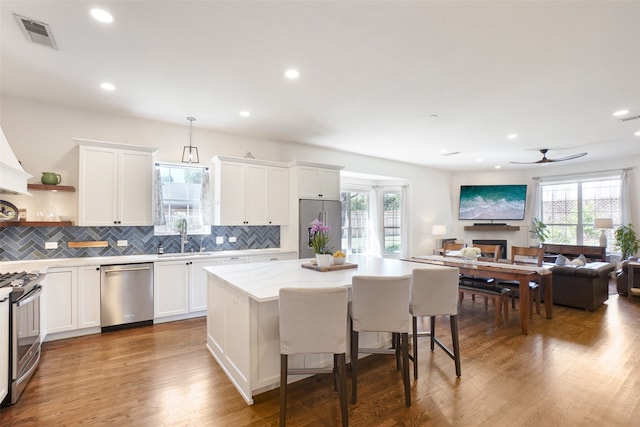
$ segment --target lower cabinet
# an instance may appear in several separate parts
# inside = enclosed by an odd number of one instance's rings
[[[8,394],[9,374],[8,370],[9,360],[9,301],[8,296],[4,300],[0,300],[0,401],[1,403]]]
[[[48,269],[43,287],[43,309],[44,328],[48,334],[71,331],[86,328],[100,326],[100,266],[83,266],[81,267],[56,267]]]
[[[189,311],[189,281],[191,260],[187,259],[183,260],[154,262],[154,318],[159,318],[187,314]]]

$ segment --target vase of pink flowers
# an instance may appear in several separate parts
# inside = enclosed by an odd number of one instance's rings
[[[332,262],[332,252],[329,246],[330,238],[329,231],[330,233],[330,227],[316,218],[310,225],[310,241],[316,255],[316,262],[319,267],[329,267]]]

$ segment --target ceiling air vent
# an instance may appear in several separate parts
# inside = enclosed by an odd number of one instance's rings
[[[34,20],[15,14],[14,14],[22,31],[31,42],[47,46],[57,50],[57,46],[49,27],[48,24]]]

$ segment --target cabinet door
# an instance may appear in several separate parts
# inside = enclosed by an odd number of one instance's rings
[[[8,374],[9,356],[9,302],[8,297],[4,301],[0,301],[0,403],[5,398],[8,393],[9,373]]]
[[[152,225],[152,154],[148,152],[144,152],[127,150],[120,150],[118,157],[118,213],[117,217],[120,225],[135,226]]]
[[[54,333],[73,330],[77,329],[77,267],[70,268],[50,268],[46,275],[43,287],[43,294],[45,318],[45,328],[48,333]]]
[[[318,169],[313,167],[299,166],[297,176],[298,184],[298,194],[299,198],[311,198],[313,199],[321,197],[319,192],[318,183]]]
[[[245,224],[250,225],[266,225],[268,222],[268,176],[267,167],[262,165],[257,165],[249,164],[245,166]]]
[[[203,268],[209,266],[213,266],[218,265],[218,261],[213,258],[208,258],[206,259],[202,259],[194,260],[191,265],[189,301],[189,312],[207,311],[207,274]]]
[[[117,217],[118,184],[117,167],[117,151],[113,149],[85,146],[79,146],[79,207],[78,226],[112,226]]]
[[[244,165],[231,162],[220,162],[216,171],[216,190],[214,211],[215,215],[215,221],[217,225],[242,225],[245,221],[245,178]]]
[[[185,260],[181,261],[172,261],[158,262],[154,263],[154,317],[157,318],[188,313],[189,309],[189,285],[188,287],[189,278],[190,260]]]
[[[332,169],[318,169],[318,176],[319,194],[322,194],[322,199],[336,200],[340,200],[340,174],[338,170]]]
[[[101,325],[101,317],[100,300],[101,296],[100,283],[100,266],[77,267],[78,283],[78,328],[96,327]]]
[[[288,224],[289,206],[289,173],[288,169],[279,167],[269,167],[268,172],[268,188],[267,192],[268,198],[267,202],[268,206],[268,224],[275,225],[284,225]]]

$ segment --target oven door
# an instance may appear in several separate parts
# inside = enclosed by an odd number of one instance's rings
[[[34,289],[24,296],[13,303],[12,310],[11,346],[12,356],[12,368],[11,372],[12,388],[12,401],[17,400],[28,380],[37,366],[39,360],[41,340],[40,335],[40,299],[42,288],[38,285]]]

